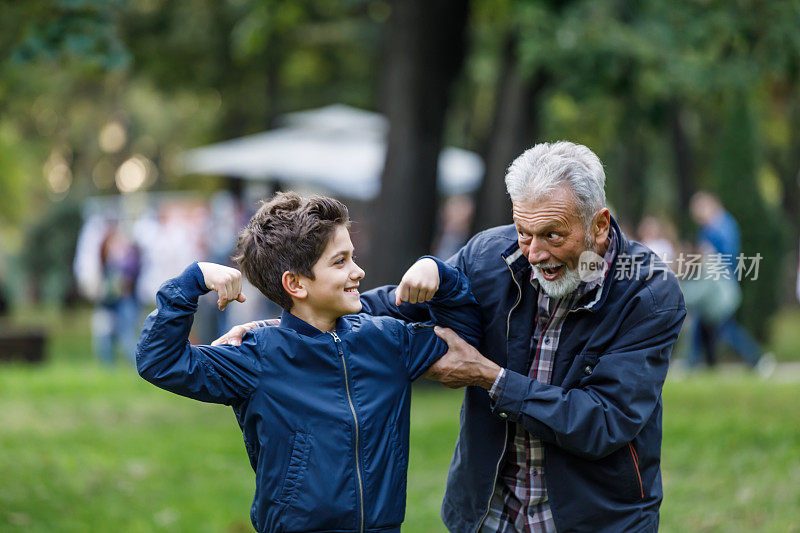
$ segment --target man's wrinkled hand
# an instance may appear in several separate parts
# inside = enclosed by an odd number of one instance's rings
[[[426,378],[438,381],[448,388],[459,388],[465,386],[479,386],[489,390],[492,386],[500,370],[498,365],[486,358],[449,328],[444,328],[436,326],[434,332],[448,344],[448,350],[443,357],[433,364],[424,375]]]
[[[249,331],[258,327],[259,327],[257,322],[248,322],[248,323],[237,325],[232,328],[226,333],[211,343],[212,346],[224,344],[229,344],[235,346],[241,345],[244,335]]]
[[[439,287],[440,279],[438,267],[435,261],[429,258],[423,258],[410,267],[403,276],[400,283],[395,290],[396,304],[399,306],[402,302],[417,303],[423,303],[433,298]]]
[[[234,301],[243,302],[247,301],[245,295],[241,292],[242,282],[242,274],[238,270],[222,265],[205,262],[199,262],[198,265],[204,277],[204,281],[207,288],[218,292],[218,308],[223,311],[229,303]]]

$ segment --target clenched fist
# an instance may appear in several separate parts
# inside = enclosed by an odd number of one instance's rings
[[[228,304],[233,301],[245,302],[247,297],[241,292],[242,282],[242,274],[236,269],[221,265],[207,262],[199,262],[198,265],[203,275],[205,284],[208,289],[218,292],[218,308],[223,311]]]
[[[439,287],[440,279],[438,267],[435,261],[429,258],[423,258],[418,261],[407,270],[395,291],[396,299],[396,305],[400,305],[404,301],[411,303],[422,303],[428,301],[433,298]]]

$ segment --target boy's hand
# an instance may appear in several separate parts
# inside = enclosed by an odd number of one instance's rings
[[[198,265],[204,277],[204,281],[207,288],[218,292],[218,308],[223,311],[228,304],[233,301],[245,302],[246,298],[241,291],[242,274],[236,269],[212,263],[204,262],[199,262]]]
[[[439,287],[440,281],[438,267],[435,261],[429,258],[423,258],[418,261],[407,270],[395,291],[396,297],[396,305],[400,305],[404,301],[411,303],[422,303],[432,299]]]

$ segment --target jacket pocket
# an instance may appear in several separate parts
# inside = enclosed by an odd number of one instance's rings
[[[307,433],[300,431],[294,433],[287,469],[285,474],[280,497],[278,502],[287,506],[291,506],[296,499],[304,480],[308,465],[309,454],[311,446],[311,436]]]

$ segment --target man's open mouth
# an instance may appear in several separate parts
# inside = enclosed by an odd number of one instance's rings
[[[345,288],[344,291],[350,293],[359,294],[358,288],[356,285],[355,287]]]
[[[548,281],[552,281],[556,279],[561,273],[564,267],[564,264],[556,266],[543,266],[539,267],[540,270],[544,278]]]

